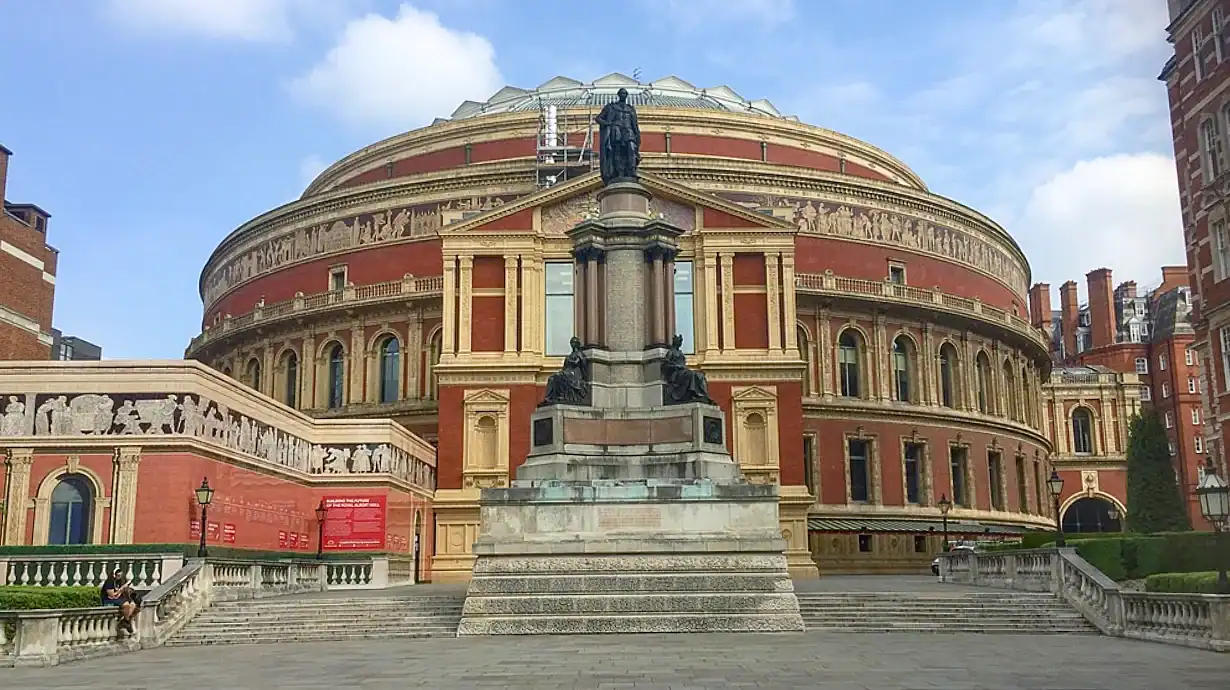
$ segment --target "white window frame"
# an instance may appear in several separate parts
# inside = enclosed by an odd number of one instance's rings
[[[1168,440],[1168,451],[1171,456],[1176,455],[1176,443],[1172,440]]]
[[[1166,371],[1168,364],[1168,357],[1164,354],[1160,354],[1158,361],[1159,367],[1159,371]]]
[[[1228,385],[1230,385],[1230,326],[1224,326],[1219,330],[1219,334],[1221,349],[1221,355],[1223,374],[1220,390],[1224,393],[1228,391]]]
[[[1211,236],[1213,244],[1213,265],[1215,282],[1220,282],[1230,276],[1230,231],[1228,231],[1226,220],[1222,217],[1209,222]]]
[[[1224,151],[1222,146],[1221,133],[1217,118],[1208,117],[1199,124],[1199,137],[1203,162],[1204,183],[1210,183],[1222,174],[1225,167]]]
[[[1148,358],[1135,358],[1135,372],[1138,374],[1149,374]]]
[[[1204,439],[1200,436],[1196,436],[1194,439],[1194,449],[1197,454],[1204,454]]]
[[[1214,51],[1216,63],[1219,64],[1223,61],[1223,40],[1222,31],[1224,27],[1224,15],[1221,7],[1214,7],[1211,13],[1212,35],[1212,40],[1214,44]]]
[[[1142,402],[1150,402],[1152,398],[1151,393],[1151,389],[1147,386],[1142,386],[1140,390],[1140,397]]]
[[[1191,32],[1192,56],[1194,73],[1196,82],[1199,83],[1204,79],[1204,69],[1203,60],[1201,56],[1201,50],[1203,42],[1202,28],[1198,26]]]
[[[1190,349],[1185,349],[1185,366],[1194,366],[1194,352]]]
[[[1188,393],[1197,393],[1198,391],[1196,379],[1192,377],[1188,377]]]
[[[1169,429],[1174,427],[1174,416],[1172,411],[1166,411],[1165,416],[1165,427]]]
[[[1200,416],[1200,408],[1192,408],[1191,413],[1191,418],[1193,425],[1200,425],[1201,421]]]
[[[1163,382],[1161,388],[1162,398],[1170,398],[1170,390],[1168,382]]]

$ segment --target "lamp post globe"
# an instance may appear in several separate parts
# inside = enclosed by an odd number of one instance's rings
[[[320,502],[315,510],[315,514],[318,525],[318,546],[316,556],[318,560],[323,558],[323,537],[324,525],[327,518],[328,510],[322,498]]]
[[[206,558],[208,554],[206,542],[207,522],[207,511],[215,490],[209,486],[207,476],[195,491],[196,500],[200,508],[200,522],[198,552],[197,554],[199,558]]]
[[[1230,546],[1227,542],[1227,535],[1230,535],[1230,527],[1227,523],[1230,518],[1230,488],[1225,479],[1219,476],[1210,458],[1206,460],[1202,476],[1196,488],[1196,493],[1199,499],[1202,514],[1212,525],[1217,535],[1217,547],[1220,564],[1218,575],[1218,592],[1230,595],[1230,579],[1227,575],[1226,561],[1230,553]]]
[[[1060,497],[1062,493],[1064,482],[1063,478],[1058,474],[1057,470],[1053,470],[1046,483],[1052,498],[1056,523],[1056,547],[1062,547],[1066,546],[1060,514]]]
[[[1120,512],[1116,507],[1112,505],[1107,511],[1108,517],[1112,523],[1117,523],[1120,518]],[[1121,531],[1121,527],[1120,529],[1116,531]]]

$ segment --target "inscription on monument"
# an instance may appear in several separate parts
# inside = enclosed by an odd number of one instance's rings
[[[652,504],[638,504],[634,506],[617,508],[613,507],[599,507],[598,512],[598,526],[600,531],[634,531],[657,530],[662,528],[662,517],[660,507]]]
[[[548,417],[534,420],[532,427],[532,438],[534,446],[543,446],[553,444],[553,419]]]
[[[705,443],[719,445],[723,444],[722,419],[707,416],[703,418],[703,439]]]

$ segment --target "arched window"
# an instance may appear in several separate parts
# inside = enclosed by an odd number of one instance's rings
[[[800,357],[805,366],[801,382],[802,393],[803,397],[808,397],[812,395],[811,384],[812,364],[810,361],[810,348],[806,329],[801,326],[797,326],[797,341]]]
[[[79,475],[70,474],[62,477],[52,492],[48,543],[54,545],[72,545],[89,543],[90,525],[93,498],[89,482]]]
[[[254,358],[249,361],[246,368],[247,383],[252,388],[257,391],[261,390],[261,369],[260,362]]]
[[[298,359],[296,353],[289,350],[283,354],[281,367],[283,371],[284,380],[283,393],[283,401],[289,406],[293,408],[297,406],[298,384]]]
[[[398,398],[398,387],[400,376],[400,346],[397,338],[390,336],[382,342],[379,352],[380,371],[379,384],[379,402],[384,403],[395,402]]]
[[[1064,533],[1117,532],[1123,531],[1121,521],[1123,517],[1121,513],[1116,519],[1111,519],[1110,510],[1117,507],[1101,497],[1094,497],[1079,498],[1065,509],[1062,518],[1062,525]]]
[[[893,391],[894,399],[900,402],[914,402],[912,383],[914,364],[914,352],[913,343],[906,335],[899,335],[894,340],[892,346]]]
[[[1018,396],[1016,376],[1011,362],[1006,360],[1003,364],[1004,400],[1006,408],[1007,417],[1015,421],[1020,421],[1020,413],[1018,407],[1019,396]]]
[[[1088,408],[1082,407],[1076,407],[1071,414],[1073,438],[1073,452],[1079,454],[1092,454],[1094,450],[1093,443],[1093,420],[1092,415]]]
[[[957,355],[955,347],[950,343],[944,343],[941,347],[939,353],[939,377],[940,401],[943,406],[953,408],[957,407],[957,393],[958,389],[956,385],[957,377],[956,373],[957,361]]]
[[[344,404],[345,372],[344,348],[340,343],[336,343],[330,348],[327,363],[327,408],[332,409],[340,408]]]
[[[845,397],[861,397],[863,389],[862,384],[860,363],[862,348],[862,340],[858,332],[852,329],[847,329],[840,334],[838,341],[838,353],[840,394]]]
[[[976,378],[978,402],[978,410],[985,414],[989,413],[990,407],[990,390],[991,368],[989,359],[985,352],[980,351],[976,358]]]

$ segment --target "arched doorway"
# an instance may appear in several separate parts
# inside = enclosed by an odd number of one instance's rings
[[[1108,500],[1098,497],[1085,497],[1077,500],[1068,506],[1063,514],[1062,525],[1064,533],[1084,533],[1117,532],[1122,531],[1122,514],[1117,513],[1116,518],[1112,520],[1110,513],[1111,509],[1118,511],[1117,507]]]
[[[53,545],[67,545],[86,544],[90,542],[91,526],[91,517],[93,510],[93,497],[89,482],[83,477],[73,474],[63,475],[52,491],[50,502],[51,508],[47,543]]]

